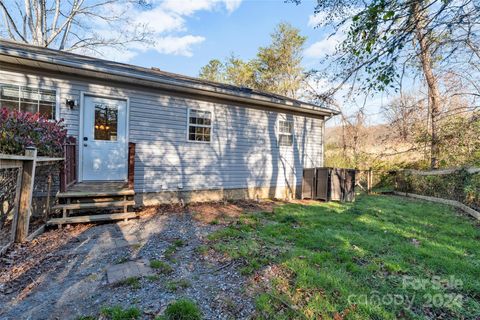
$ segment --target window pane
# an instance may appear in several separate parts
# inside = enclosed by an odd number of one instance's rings
[[[0,99],[0,108],[6,108],[10,110],[19,110],[19,106],[18,102],[6,101],[1,101]]]
[[[17,101],[18,103],[19,95],[19,87],[17,86],[5,85],[1,85],[0,99],[1,98],[2,100]]]
[[[37,113],[38,111],[38,106],[35,102],[35,104],[29,103],[23,103],[23,101],[20,105],[20,110],[24,112]]]
[[[291,135],[287,135],[281,134],[279,136],[279,145],[282,146],[291,146],[293,143],[293,139]]]
[[[117,128],[118,110],[117,106],[102,104],[95,104],[95,114],[94,137],[95,140],[100,140],[117,141]]]
[[[279,132],[282,133],[287,133],[292,134],[293,132],[293,123],[289,121],[279,121]]]
[[[55,103],[56,101],[56,95],[55,91],[49,90],[41,90],[40,88],[40,93],[39,98],[40,104],[44,103],[48,104],[49,103]]]
[[[20,110],[24,112],[28,112],[35,113],[39,112],[43,115],[50,119],[54,119],[55,117],[56,94],[55,90],[44,90],[36,88],[23,87],[15,85],[10,85],[0,84],[0,107],[4,107],[13,110]]]
[[[35,89],[26,87],[22,87],[21,90],[20,94],[21,99],[19,100],[26,102],[34,103],[38,103],[39,98],[38,89]]]
[[[189,128],[188,129],[188,139],[191,141],[196,141],[209,142],[211,138],[211,126],[212,124],[211,119],[212,115],[211,112],[207,111],[196,110],[190,109],[189,114],[188,124]]]
[[[53,119],[54,118],[53,113],[54,115],[54,108],[52,105],[48,105],[40,104],[39,107],[39,113],[43,116],[49,119]]]

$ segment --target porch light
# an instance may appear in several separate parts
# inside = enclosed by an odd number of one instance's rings
[[[71,109],[72,109],[76,106],[74,105],[77,105],[77,101],[72,99],[66,99],[66,105]]]

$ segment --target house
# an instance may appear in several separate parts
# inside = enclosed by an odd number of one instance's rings
[[[135,143],[134,172],[134,187],[136,203],[147,205],[182,199],[186,201],[215,200],[226,198],[262,198],[271,197],[284,198],[294,196],[302,184],[302,168],[323,166],[325,121],[339,112],[330,109],[273,94],[230,85],[217,83],[171,73],[74,54],[7,41],[0,41],[0,105],[4,107],[41,113],[53,119],[64,119],[68,132],[77,140],[76,163],[77,183],[123,181],[127,180],[129,143]]]

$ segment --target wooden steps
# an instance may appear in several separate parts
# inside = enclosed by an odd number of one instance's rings
[[[135,194],[134,190],[126,189],[124,190],[119,190],[101,191],[97,192],[93,191],[69,191],[62,193],[60,193],[56,194],[57,198],[83,198],[102,197],[106,197],[127,196],[131,196],[135,195]]]
[[[135,206],[134,196],[135,194],[134,190],[128,188],[124,182],[81,182],[73,186],[65,192],[59,193],[57,195],[58,204],[51,209],[56,210],[60,210],[63,217],[52,219],[46,223],[49,225],[58,225],[59,227],[63,224],[76,223],[87,223],[101,221],[112,221],[132,218],[137,216],[135,212],[129,211],[129,207]]]
[[[93,209],[94,209],[117,208],[127,206],[131,206],[135,205],[135,201],[131,200],[126,200],[128,201],[122,201],[100,202],[77,203],[64,204],[60,204],[53,207],[54,210],[61,210],[65,209],[70,210]]]
[[[46,224],[50,226],[53,225],[71,224],[80,223],[85,223],[98,222],[120,220],[124,220],[128,219],[137,218],[138,214],[135,212],[127,212],[123,213],[103,214],[88,215],[68,217],[62,218],[58,218],[50,219]]]

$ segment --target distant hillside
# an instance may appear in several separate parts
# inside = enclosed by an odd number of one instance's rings
[[[379,124],[358,129],[353,131],[345,130],[340,126],[331,127],[325,129],[326,140],[325,147],[326,163],[328,166],[347,167],[356,167],[362,169],[373,167],[393,167],[401,165],[418,163],[424,159],[424,155],[420,152],[414,149],[411,143],[400,141],[392,137],[391,130],[387,125]],[[344,152],[344,145],[347,147]],[[345,144],[342,140],[345,139]]]

